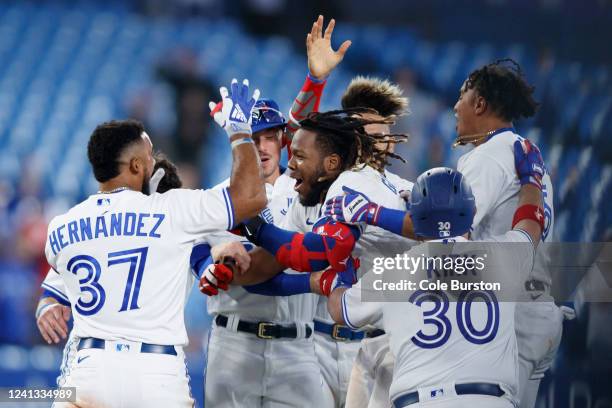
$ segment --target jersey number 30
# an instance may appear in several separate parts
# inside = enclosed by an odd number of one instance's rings
[[[88,255],[77,255],[70,259],[67,266],[68,271],[78,276],[78,272],[82,270],[85,271],[84,277],[79,280],[81,295],[75,306],[76,311],[83,315],[87,316],[95,314],[103,307],[106,299],[106,294],[104,289],[99,282],[102,270],[99,261]],[[129,270],[122,305],[119,311],[122,312],[128,310],[139,309],[138,302],[139,292],[147,256],[148,247],[134,249],[109,253],[107,266],[110,267],[116,265],[125,263],[129,264]]]
[[[495,294],[491,291],[462,291],[457,300],[455,317],[459,330],[464,338],[471,343],[480,345],[485,344],[493,340],[497,334],[499,326],[499,306]],[[409,301],[420,307],[425,302],[433,304],[433,308],[424,311],[424,323],[435,328],[433,334],[426,334],[421,330],[411,339],[414,344],[420,347],[429,349],[441,347],[448,341],[453,326],[446,314],[449,308],[449,300],[445,292],[433,291],[417,291],[410,297]],[[472,321],[471,313],[472,303],[480,298],[486,308],[486,321],[483,328],[476,328]]]

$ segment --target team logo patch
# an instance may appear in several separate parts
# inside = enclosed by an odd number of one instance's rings
[[[431,398],[435,398],[442,397],[444,394],[444,390],[442,389],[433,389],[435,390],[431,390],[430,395]]]
[[[120,352],[125,351],[129,351],[130,347],[130,345],[126,344],[116,344],[116,351]]]

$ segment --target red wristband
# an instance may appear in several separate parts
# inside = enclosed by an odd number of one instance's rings
[[[544,229],[544,214],[543,210],[540,206],[528,204],[520,207],[515,211],[512,223],[513,228],[521,221],[525,219],[529,219],[534,221],[538,223],[543,231]]]

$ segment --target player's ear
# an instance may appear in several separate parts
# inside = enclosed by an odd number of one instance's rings
[[[144,170],[144,164],[140,158],[138,157],[132,157],[129,162],[129,169],[132,174],[140,174],[138,173]]]
[[[338,154],[333,153],[333,154],[326,156],[323,163],[325,171],[328,173],[335,173],[340,171],[341,163],[341,159]]]
[[[484,97],[480,96],[481,95],[476,95],[474,103],[474,110],[476,115],[482,115],[487,109],[487,102]]]

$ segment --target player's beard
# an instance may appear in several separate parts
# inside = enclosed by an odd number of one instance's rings
[[[141,189],[141,192],[146,195],[150,195],[150,187],[149,183],[150,181],[150,177],[144,177]]]
[[[324,199],[323,194],[325,194],[335,179],[328,179],[326,178],[321,181],[317,181],[321,178],[326,176],[323,171],[318,174],[314,176],[315,181],[312,184],[308,193],[304,197],[300,196],[300,203],[305,206],[309,207],[314,206],[320,203]]]

